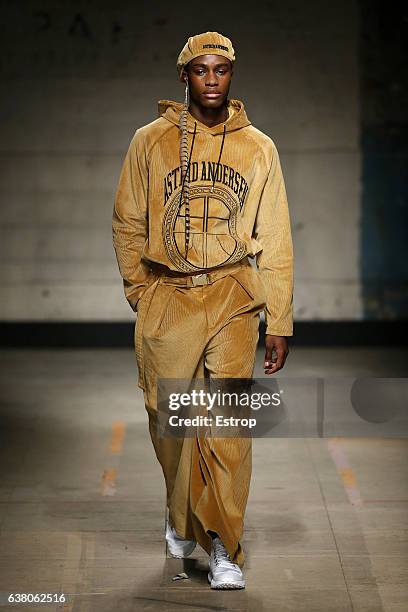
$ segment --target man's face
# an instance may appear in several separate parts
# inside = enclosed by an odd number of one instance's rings
[[[190,98],[199,105],[206,108],[217,108],[222,106],[228,95],[233,72],[232,65],[229,59],[219,55],[213,54],[205,54],[197,57],[190,61],[180,75],[180,79],[182,82],[187,74],[190,87]]]

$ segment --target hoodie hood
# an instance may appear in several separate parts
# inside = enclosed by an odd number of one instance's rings
[[[223,134],[225,125],[225,132],[231,132],[242,128],[251,125],[251,121],[248,118],[242,101],[235,99],[228,99],[227,104],[228,108],[232,107],[233,113],[226,121],[210,127],[204,124],[194,117],[188,111],[187,118],[187,130],[192,133],[195,131],[206,132],[210,134]],[[183,103],[172,100],[158,100],[158,116],[166,119],[172,123],[178,126],[180,125],[180,116],[183,109]]]

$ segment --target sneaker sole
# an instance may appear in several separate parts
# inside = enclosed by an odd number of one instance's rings
[[[209,582],[212,589],[228,590],[237,589],[244,589],[245,587],[245,581],[239,581],[230,583],[226,582],[216,582],[212,577],[212,573],[208,572],[207,576]]]
[[[188,558],[191,554],[192,553],[184,554],[173,554],[169,552],[168,553],[169,557],[173,558],[180,559]]]
[[[192,554],[196,547],[196,544],[188,549],[184,552],[179,551],[175,552],[176,551],[172,552],[167,542],[167,551],[170,556],[170,557],[175,558],[181,559],[189,557]]]

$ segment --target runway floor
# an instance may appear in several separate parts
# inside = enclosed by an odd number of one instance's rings
[[[164,482],[148,433],[142,391],[136,386],[137,370],[133,350],[10,350],[0,352],[1,368],[0,595],[0,610],[59,610],[80,612],[165,611],[207,611],[220,610],[322,612],[405,612],[408,608],[408,447],[406,436],[273,437],[253,440],[253,474],[247,510],[244,537],[246,590],[214,592],[207,583],[207,554],[198,547],[189,560],[166,559],[164,537]],[[406,377],[407,354],[402,349],[349,348],[339,349],[293,348],[281,376],[294,377]],[[10,593],[64,593],[66,602],[11,607],[6,601]],[[259,348],[255,376],[263,377],[263,351]],[[172,580],[180,571],[187,573],[187,579]]]

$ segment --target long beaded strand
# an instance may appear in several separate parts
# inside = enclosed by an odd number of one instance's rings
[[[184,107],[181,113],[180,122],[181,131],[180,148],[181,170],[182,187],[181,192],[180,209],[184,201],[185,209],[185,257],[187,258],[188,251],[190,244],[190,217],[189,198],[190,194],[189,177],[190,166],[188,158],[188,142],[187,119],[187,114],[189,106],[189,91],[188,82],[186,79]]]

